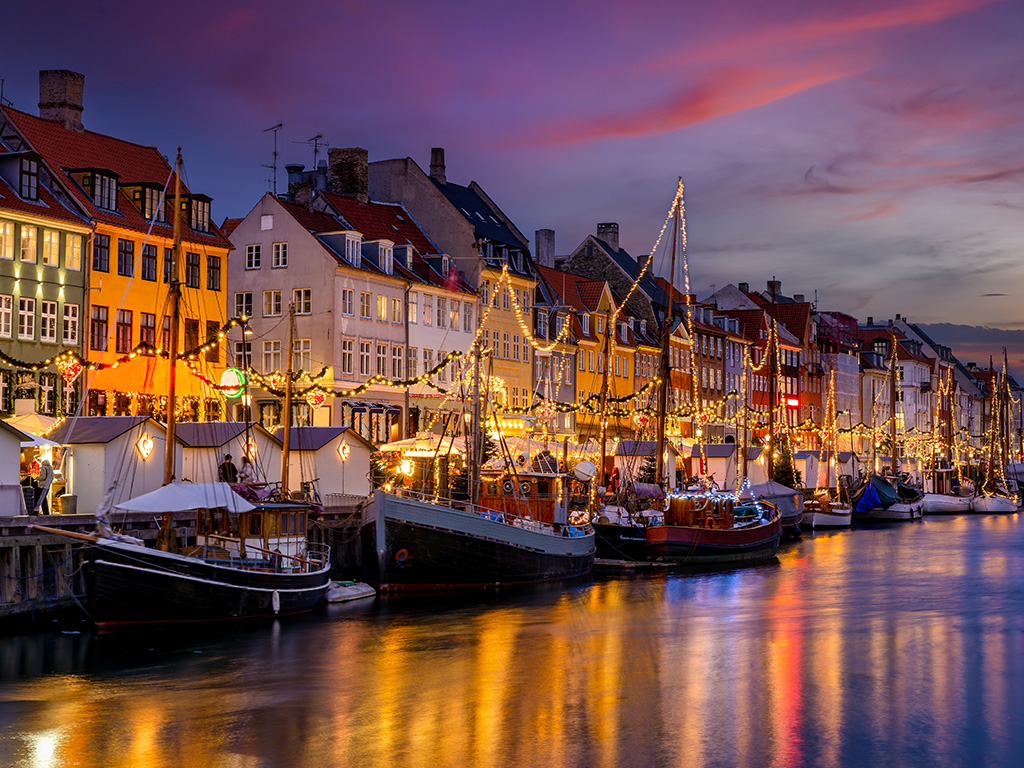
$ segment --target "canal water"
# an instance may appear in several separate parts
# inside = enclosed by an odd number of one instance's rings
[[[224,633],[95,636],[66,629],[40,635],[0,637],[0,766],[48,767],[395,766],[524,767],[599,766],[824,766],[1024,766],[1024,523],[1016,516],[935,518],[899,526],[814,535],[785,546],[776,564],[712,574],[599,575],[584,583],[478,599],[418,599],[331,607],[322,614]]]

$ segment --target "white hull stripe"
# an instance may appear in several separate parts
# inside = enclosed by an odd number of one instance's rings
[[[153,569],[101,560],[96,560],[95,563],[125,569],[150,573],[163,577],[169,576],[194,582],[219,586],[239,590],[258,592],[279,592],[299,593],[316,591],[326,589],[330,584],[329,580],[320,586],[305,588],[266,588],[229,584],[222,582],[190,576],[164,570]],[[305,575],[316,575],[314,574],[301,574]]]

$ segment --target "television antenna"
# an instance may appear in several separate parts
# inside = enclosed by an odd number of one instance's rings
[[[297,144],[301,143],[313,147],[313,168],[315,172],[317,166],[318,156],[322,147],[325,149],[329,147],[329,145],[324,139],[322,133],[318,133],[313,137],[306,141],[302,141],[292,142]]]
[[[273,131],[274,137],[273,163],[269,165],[264,164],[260,166],[273,170],[272,183],[273,194],[277,196],[277,161],[278,157],[277,144],[277,135],[279,130],[283,128],[283,123],[279,123],[263,131],[264,133]]]

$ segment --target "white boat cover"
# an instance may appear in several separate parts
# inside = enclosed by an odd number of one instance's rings
[[[771,480],[765,483],[750,486],[749,491],[750,497],[763,499],[777,505],[783,518],[802,514],[804,506],[802,493],[775,481]],[[742,494],[740,498],[747,498],[747,494]]]
[[[183,483],[175,482],[116,505],[117,509],[126,511],[158,513],[167,512],[177,512],[201,509],[227,508],[231,512],[248,512],[256,507],[233,491],[228,483],[219,482],[211,483]]]

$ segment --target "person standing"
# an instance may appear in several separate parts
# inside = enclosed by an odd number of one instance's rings
[[[219,466],[219,478],[222,482],[233,483],[238,483],[238,470],[232,461],[232,454],[225,454],[223,463]]]
[[[256,479],[254,468],[247,455],[242,457],[242,465],[238,477],[238,481],[242,483],[253,483]]]
[[[36,482],[38,487],[35,510],[41,510],[41,515],[49,515],[49,505],[48,500],[49,490],[54,478],[54,471],[49,460],[43,460],[41,464],[36,478]]]

